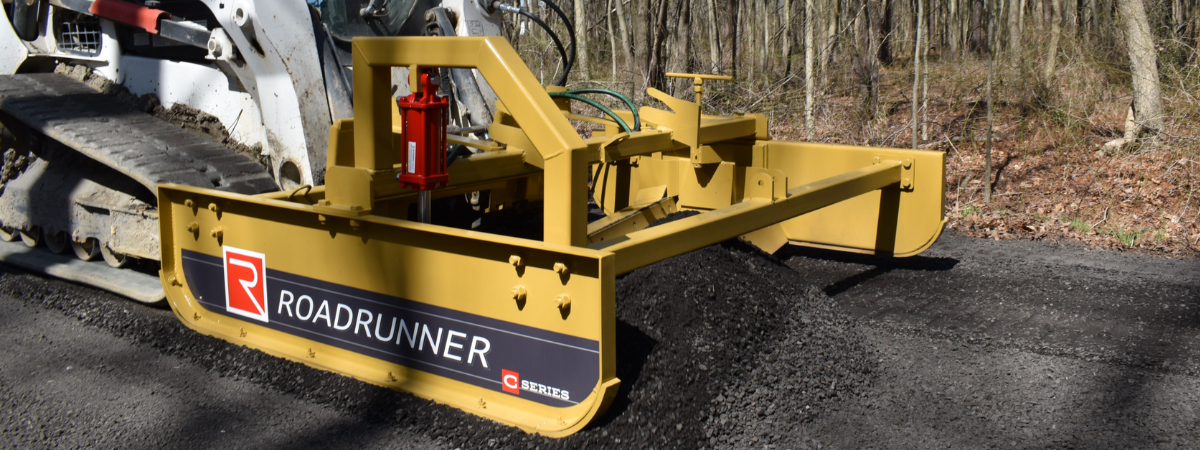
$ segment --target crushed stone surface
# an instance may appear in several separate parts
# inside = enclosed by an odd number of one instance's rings
[[[927,448],[931,447],[1194,448],[1200,444],[1200,379],[1196,376],[1200,263],[1048,245],[946,236],[924,256],[898,260],[789,249],[771,257],[738,240],[715,245],[633,271],[617,280],[619,395],[606,414],[585,430],[561,440],[535,436],[431,402],[282,360],[189,331],[166,309],[140,305],[100,291],[0,267],[0,411],[0,447],[34,448],[63,447],[184,448],[306,447],[311,448]],[[246,417],[244,428],[222,427],[232,417]]]

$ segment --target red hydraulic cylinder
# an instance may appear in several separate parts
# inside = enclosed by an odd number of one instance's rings
[[[402,171],[398,178],[402,187],[412,187],[421,191],[431,190],[439,186],[444,187],[448,185],[448,175],[446,171],[446,140],[449,100],[437,96],[435,88],[430,82],[430,73],[422,73],[420,77],[421,91],[399,99],[398,104],[403,123],[401,157]]]

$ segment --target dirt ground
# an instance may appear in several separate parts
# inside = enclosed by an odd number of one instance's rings
[[[184,330],[169,310],[141,305],[98,291],[5,268],[0,273],[0,430],[0,446],[18,448],[82,447],[145,448],[627,448],[1194,448],[1200,445],[1200,262],[1025,241],[996,241],[949,235],[920,257],[895,260],[791,248],[769,257],[738,241],[713,246],[635,271],[618,280],[618,372],[623,388],[607,414],[586,430],[560,441],[537,437],[436,404],[288,362]]]

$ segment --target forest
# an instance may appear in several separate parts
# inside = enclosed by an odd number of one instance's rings
[[[772,138],[829,143],[922,149],[947,153],[946,213],[949,232],[999,239],[1050,240],[1182,257],[1200,254],[1200,134],[1196,130],[1200,115],[1200,2],[1187,0],[562,0],[557,3],[521,0],[527,15],[505,15],[504,33],[546,85],[561,76],[565,65],[554,39],[574,55],[568,87],[602,87],[630,94],[638,105],[658,105],[644,93],[650,86],[686,99],[692,80],[666,77],[673,72],[733,75],[735,81],[706,83],[705,114],[760,113],[769,116]],[[546,33],[535,21],[548,24],[555,36]],[[567,30],[563,17],[575,24]]]

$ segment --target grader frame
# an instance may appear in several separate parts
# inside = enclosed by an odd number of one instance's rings
[[[611,121],[590,139],[581,138],[568,119],[598,120],[570,113],[569,105],[550,96],[503,38],[407,37],[354,39],[353,45],[355,119],[339,121],[331,130],[325,186],[306,186],[289,192],[249,196],[177,185],[158,187],[163,251],[161,277],[170,304],[182,322],[199,332],[305,364],[418,395],[533,432],[559,437],[575,433],[603,412],[616,394],[615,277],[633,269],[740,235],[770,253],[788,243],[905,256],[921,252],[935,241],[943,226],[943,154],[934,152],[771,141],[763,115],[708,116],[701,113],[702,76],[695,76],[697,102],[676,99],[653,89],[649,93],[674,111],[642,107],[643,129],[624,133]],[[450,187],[433,191],[435,198],[490,189],[493,210],[523,202],[542,201],[544,240],[536,241],[404,220],[417,192],[400,188],[396,180],[402,131],[395,124],[395,103],[390,94],[390,68],[400,66],[417,75],[421,68],[477,68],[501,99],[487,141],[451,136],[450,140],[482,151],[450,166]],[[587,223],[589,183],[608,217]],[[651,221],[682,209],[702,213],[648,229]]]

